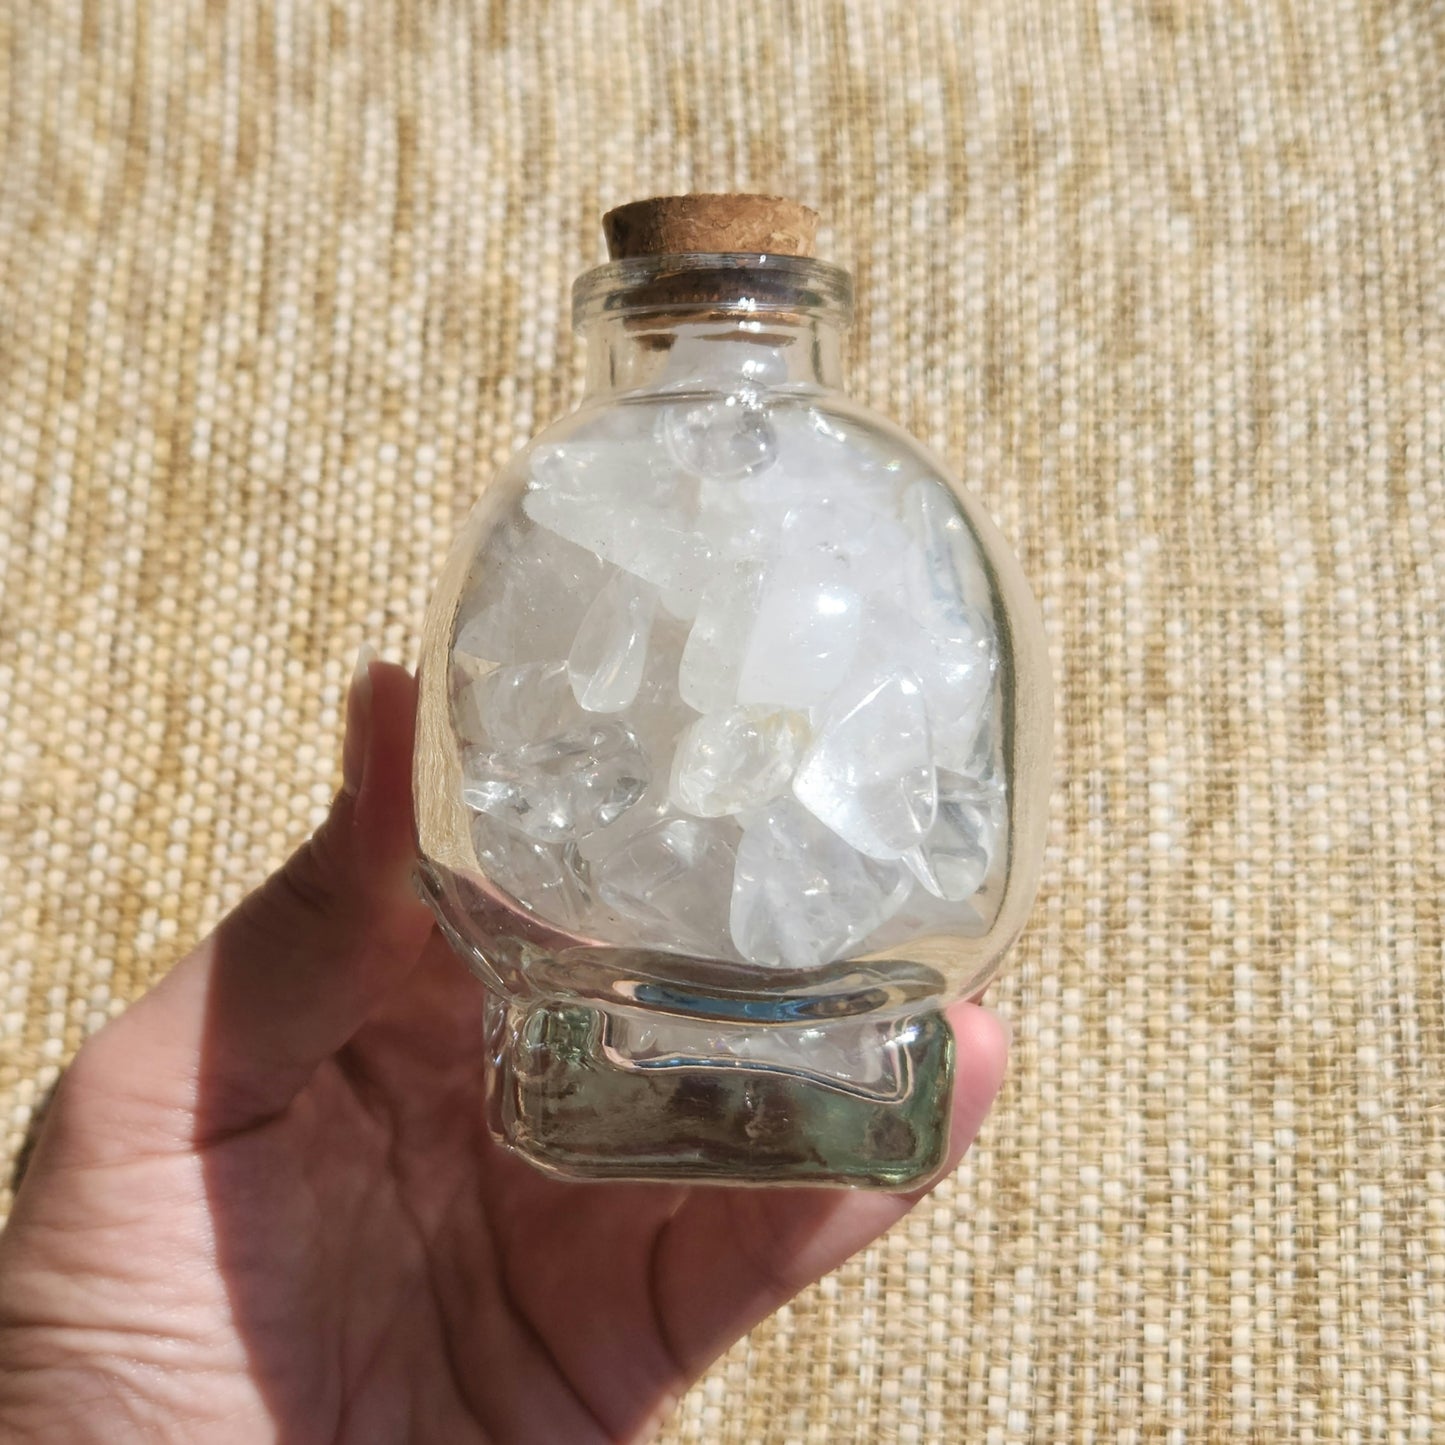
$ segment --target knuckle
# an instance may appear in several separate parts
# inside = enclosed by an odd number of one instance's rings
[[[243,902],[236,915],[241,927],[261,938],[289,937],[311,925],[329,925],[345,921],[347,892],[344,873],[327,828],[321,830],[286,860],[285,864]]]
[[[319,917],[329,916],[335,905],[336,897],[335,877],[317,840],[313,838],[291,856],[262,890],[273,891],[288,909]]]

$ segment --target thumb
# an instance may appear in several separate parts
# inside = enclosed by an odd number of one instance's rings
[[[415,725],[416,685],[405,669],[374,661],[364,648],[348,698],[343,787],[320,829],[154,989],[88,1044],[77,1061],[119,1092],[167,1106],[156,1115],[173,1131],[182,1119],[189,1143],[252,1126],[286,1108],[319,1065],[350,1039],[384,996],[411,973],[431,929],[431,916],[411,890],[413,844],[410,766]]]

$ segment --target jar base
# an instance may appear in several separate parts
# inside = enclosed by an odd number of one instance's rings
[[[898,1192],[921,1187],[937,1176],[947,1156],[955,1065],[953,1035],[941,1014],[933,1011],[904,1018],[837,1019],[807,1028],[742,1026],[613,1009],[569,999],[505,1005],[493,997],[494,1063],[489,1085],[489,1123],[498,1140],[548,1172],[572,1178],[856,1187]]]

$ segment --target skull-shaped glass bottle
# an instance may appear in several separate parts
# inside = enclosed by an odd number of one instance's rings
[[[1046,653],[1030,590],[992,522],[915,440],[840,394],[840,342],[851,313],[847,274],[799,254],[803,209],[761,198],[690,197],[623,208],[608,220],[618,258],[578,279],[573,310],[589,352],[583,404],[528,444],[488,486],[452,551],[425,623],[415,782],[421,878],[445,932],[488,987],[489,1119],[496,1136],[544,1168],[569,1176],[916,1186],[938,1171],[946,1147],[955,1047],[940,1007],[982,989],[1023,924],[1037,885],[1049,782],[1050,708]]]

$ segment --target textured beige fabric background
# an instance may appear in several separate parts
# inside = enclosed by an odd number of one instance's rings
[[[358,642],[407,658],[447,537],[491,468],[579,390],[565,288],[600,252],[599,211],[634,195],[683,188],[777,188],[823,210],[825,254],[853,267],[862,297],[854,389],[951,456],[1017,544],[1042,600],[1057,667],[1060,759],[1049,864],[1033,926],[995,995],[1018,1031],[1010,1085],[970,1163],[902,1228],[733,1351],[679,1410],[674,1442],[1445,1439],[1445,1010],[1442,968],[1445,662],[1445,9],[1438,3],[1008,0],[761,4],[187,0],[149,4],[16,3],[0,7],[0,587],[0,850],[0,1132],[9,1155],[63,1059],[306,834],[335,784],[340,699]]]

